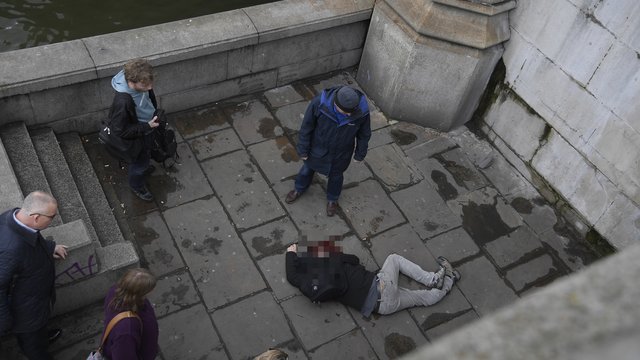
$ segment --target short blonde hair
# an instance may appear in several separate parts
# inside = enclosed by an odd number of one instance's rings
[[[288,358],[288,354],[281,350],[277,349],[270,349],[255,357],[254,360],[285,360]]]

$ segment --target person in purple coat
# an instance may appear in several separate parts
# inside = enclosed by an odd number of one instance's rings
[[[156,286],[156,279],[148,270],[141,268],[129,269],[109,291],[104,301],[105,314],[104,325],[108,324],[111,319],[121,312],[126,311],[133,311],[140,318],[132,317],[121,319],[112,329],[103,347],[103,353],[106,358],[113,360],[150,360],[155,359],[158,353],[158,324],[153,307],[146,297]]]

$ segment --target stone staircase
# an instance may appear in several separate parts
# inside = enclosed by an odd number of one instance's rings
[[[68,247],[69,256],[64,260],[56,261],[56,275],[57,301],[53,315],[68,313],[103,299],[109,287],[128,269],[139,265],[139,260],[133,244],[124,237],[77,133],[55,134],[48,127],[29,131],[23,122],[0,126],[0,199],[1,211],[20,206],[24,196],[35,190],[48,191],[58,200],[58,215],[48,229],[42,231],[42,235]]]

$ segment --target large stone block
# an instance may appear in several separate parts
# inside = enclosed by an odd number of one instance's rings
[[[497,45],[484,50],[480,50],[423,36],[407,26],[398,25],[404,22],[401,16],[383,2],[379,2],[374,11],[357,77],[358,81],[380,108],[391,117],[442,130],[449,130],[466,122],[471,116],[488,81],[494,66],[502,53],[502,47]]]
[[[590,222],[595,223],[611,203],[617,192],[613,184],[596,169],[577,151],[553,130],[548,137],[548,143],[538,151],[532,162],[532,166]]]
[[[590,4],[590,9],[593,14],[593,18],[613,34],[620,40],[625,43],[636,51],[640,51],[640,35],[637,30],[640,28],[640,3],[633,0],[625,0],[621,1],[605,1],[600,4]],[[593,3],[597,1],[591,1]]]
[[[19,121],[24,122],[31,120],[34,116],[34,110],[31,105],[29,95],[16,95],[14,96],[0,98],[0,125],[6,124]]]
[[[632,202],[623,195],[618,195],[600,219],[595,223],[595,227],[598,232],[606,237],[610,244],[619,249],[623,249],[639,242],[640,226],[640,207]]]
[[[165,94],[178,92],[227,80],[227,72],[228,52],[222,52],[166,64],[154,67],[154,86],[155,92]]]
[[[55,120],[67,118],[101,110],[99,93],[98,88],[98,81],[91,81],[67,86],[63,86],[45,91],[33,92],[29,95],[34,112],[34,117],[26,121],[27,126],[47,123]]]
[[[334,71],[358,65],[362,52],[362,48],[358,48],[344,52],[310,60],[304,62],[287,65],[278,69],[278,74],[277,85],[282,86],[301,79]]]
[[[23,197],[21,189],[3,144],[0,140],[0,209],[6,209],[20,207],[23,201]]]

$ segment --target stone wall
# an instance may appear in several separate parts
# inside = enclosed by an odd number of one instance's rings
[[[191,108],[239,95],[270,89],[300,79],[359,64],[374,0],[335,1],[303,0],[286,0],[279,2],[132,30],[10,52],[0,53],[0,125],[16,121],[24,121],[29,127],[50,125],[56,132],[77,131],[83,133],[96,131],[99,121],[105,117],[113,97],[110,79],[128,59],[138,57],[148,58],[156,70],[155,90],[161,106],[170,112]]]
[[[504,56],[504,81],[498,81],[482,123],[481,128],[501,151],[534,183],[549,185],[560,196],[559,203],[565,202],[579,214],[575,224],[586,231],[593,228],[618,249],[640,241],[640,101],[640,2],[633,0],[538,0],[520,2],[510,14],[511,38],[506,44]]]

